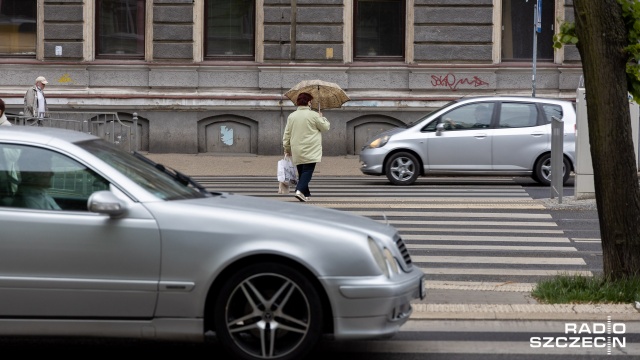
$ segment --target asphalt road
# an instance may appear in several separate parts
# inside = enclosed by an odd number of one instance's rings
[[[312,202],[301,206],[323,206],[362,214],[381,221],[388,221],[400,230],[414,257],[414,262],[429,274],[428,280],[464,283],[472,281],[531,282],[565,270],[597,273],[602,267],[596,210],[548,209],[535,200],[548,197],[549,189],[524,178],[422,178],[412,187],[395,187],[380,178],[362,177],[318,177],[312,181]],[[562,336],[565,322],[552,321],[484,320],[449,321],[445,320],[415,320],[405,325],[400,333],[391,339],[360,342],[335,342],[324,339],[310,359],[356,360],[473,359],[560,359],[599,359],[608,355],[601,348],[537,349],[530,346],[530,337],[541,336],[553,337]],[[214,338],[203,344],[100,339],[82,339],[0,338],[0,348],[6,353],[18,353],[22,356],[63,355],[67,358],[83,358],[97,354],[104,357],[140,354],[150,357],[169,356],[227,358]],[[277,186],[272,178],[247,178],[199,177],[207,188],[286,201],[296,201],[292,196],[276,195]],[[626,347],[613,349],[614,354],[640,356],[640,323],[627,324]],[[572,187],[566,187],[565,196],[572,196]]]

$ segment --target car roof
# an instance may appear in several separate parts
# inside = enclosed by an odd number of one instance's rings
[[[98,137],[84,132],[56,128],[25,126],[4,126],[0,128],[0,140],[25,140],[25,141],[45,144],[54,139],[58,139],[73,143],[89,140],[98,139]]]
[[[476,96],[474,97],[465,97],[455,100],[456,102],[461,103],[466,102],[489,101],[524,101],[535,102],[562,104],[561,103],[567,104],[571,104],[571,102],[566,100],[560,99],[545,98],[525,96]]]

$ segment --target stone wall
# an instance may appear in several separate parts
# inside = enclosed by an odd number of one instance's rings
[[[84,20],[83,16],[84,4],[84,0],[44,0],[44,58],[47,60],[82,60],[84,55],[83,51],[84,41]],[[56,55],[56,47],[62,51],[60,55]]]
[[[193,60],[193,10],[194,12],[193,0],[154,0],[153,17],[153,60]]]
[[[493,7],[491,0],[415,0],[415,15],[414,19],[415,31],[415,36],[414,60],[419,63],[423,62],[484,63],[492,63],[492,55]]]

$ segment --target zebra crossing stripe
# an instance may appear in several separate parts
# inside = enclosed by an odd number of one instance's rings
[[[444,225],[467,226],[506,226],[529,227],[557,227],[556,222],[545,222],[535,221],[526,222],[504,221],[452,221],[442,220],[430,221],[408,220],[390,220],[389,223],[394,226],[401,225]],[[377,220],[381,222],[385,220]]]
[[[519,246],[497,245],[453,245],[449,244],[445,245],[429,244],[406,244],[405,246],[410,250],[428,249],[451,250],[486,250],[509,251],[537,251],[544,252],[542,251],[551,252],[575,252],[578,250],[574,247],[563,247],[541,246]]]
[[[484,196],[477,195],[472,197],[451,196],[447,197],[442,195],[456,195],[454,194],[441,194],[437,196],[430,195],[422,197],[413,195],[405,197],[391,196],[387,194],[382,194],[378,196],[354,196],[349,195],[347,200],[344,196],[316,196],[312,191],[311,201],[315,204],[334,202],[338,203],[348,201],[349,203],[368,202],[375,202],[384,207],[384,202],[410,203],[430,201],[448,201],[452,202],[464,200],[472,198],[477,201],[481,200],[487,202],[512,202],[518,198],[514,196],[497,197],[488,195]],[[244,193],[239,195],[254,196],[260,196],[287,201],[294,201],[294,194],[284,195],[286,196],[275,194],[266,196],[262,193]],[[536,205],[537,208],[544,209],[544,205],[536,202],[530,202],[526,205]],[[523,196],[520,199],[527,201],[531,198]],[[367,194],[374,195],[376,194]]]
[[[454,233],[458,232],[473,233],[513,233],[514,229],[488,229],[466,228],[439,228],[435,227],[431,228],[418,228],[402,227],[394,226],[399,232],[404,233],[410,232],[412,233],[437,232]],[[530,234],[562,234],[565,233],[561,230],[547,230],[533,229],[529,229],[525,231]]]
[[[396,194],[404,194],[413,196],[417,195],[445,193],[460,194],[473,194],[492,193],[528,196],[527,192],[522,189],[496,188],[474,188],[460,189],[456,188],[444,189],[440,188],[436,189],[415,189],[408,190],[405,188],[394,188],[386,189],[374,188],[374,189],[358,187],[350,188],[347,186],[335,186],[321,185],[312,187],[313,193],[348,193],[352,194],[357,193],[363,193],[381,195],[393,193]],[[248,183],[244,184],[240,183],[234,184],[216,185],[215,189],[219,191],[230,189],[234,190],[237,189],[258,192],[257,190],[265,190],[258,193],[266,194],[274,194],[274,187],[277,191],[277,185],[269,184],[268,185]]]
[[[498,218],[521,219],[553,219],[550,214],[511,213],[484,213],[462,212],[427,212],[423,211],[419,212],[405,211],[391,211],[378,210],[374,211],[348,211],[351,213],[364,216],[384,216],[405,217],[415,217],[426,218],[424,217],[455,218],[463,219],[474,218]]]
[[[471,203],[467,201],[457,203],[453,201],[446,203],[442,203],[440,198],[436,201],[425,200],[423,203],[416,203],[394,202],[384,198],[384,203],[377,206],[380,211],[377,215],[379,215],[384,211],[391,209],[482,209],[499,209],[522,210],[545,210],[544,205],[533,203],[515,203],[504,201],[489,201],[482,203]],[[322,207],[336,209],[351,209],[362,208],[371,209],[374,204],[356,201],[337,203],[325,203],[312,200],[311,205]],[[379,202],[382,200],[378,198],[375,202]],[[294,200],[287,199],[287,201],[294,202]],[[460,201],[459,197],[456,201]]]
[[[553,276],[562,275],[573,276],[577,275],[582,276],[593,276],[592,271],[574,270],[542,270],[520,269],[515,269],[511,268],[507,269],[491,268],[424,268],[420,268],[427,276],[432,275],[491,275],[504,276],[507,271],[510,276]]]
[[[413,263],[435,263],[480,264],[515,264],[538,265],[587,265],[583,258],[557,258],[545,257],[541,258],[533,257],[505,257],[491,256],[487,257],[469,256],[412,256]]]
[[[489,236],[466,236],[444,235],[410,235],[402,235],[402,237],[405,241],[410,240],[435,241],[464,241],[487,242],[511,242],[538,243],[542,242],[553,243],[571,242],[568,238],[560,237],[509,237],[507,236],[503,237]]]

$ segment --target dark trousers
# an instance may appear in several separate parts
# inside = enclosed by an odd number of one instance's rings
[[[306,164],[301,164],[297,165],[298,177],[298,182],[295,190],[302,192],[305,197],[310,197],[309,183],[311,180],[313,173],[315,169],[316,163],[310,163]]]

